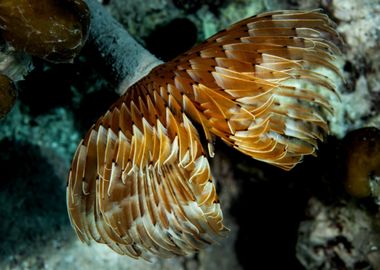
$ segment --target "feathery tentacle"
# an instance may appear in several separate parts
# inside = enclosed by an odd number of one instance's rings
[[[216,136],[243,153],[286,170],[293,168],[305,155],[314,154],[318,143],[328,131],[327,116],[333,109],[329,102],[329,95],[334,95],[336,86],[332,80],[321,73],[321,69],[340,75],[335,60],[340,51],[335,44],[339,38],[330,19],[325,15],[316,11],[278,11],[265,13],[242,21],[217,34],[201,44],[170,62],[159,66],[130,88],[91,129],[79,146],[73,160],[68,183],[67,194],[68,210],[71,222],[81,240],[88,242],[92,239],[106,244],[118,253],[148,259],[151,254],[167,257],[195,252],[212,242],[227,231],[223,224],[223,219],[208,161],[192,121],[201,125],[209,144],[209,154],[213,157],[212,140]]]

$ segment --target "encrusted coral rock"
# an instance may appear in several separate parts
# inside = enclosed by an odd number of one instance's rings
[[[380,255],[379,248],[380,238],[379,221],[378,216],[363,210],[353,203],[343,201],[334,205],[327,205],[316,198],[310,198],[307,213],[307,219],[300,224],[299,233],[296,249],[297,258],[306,269],[319,269],[323,270],[338,269],[380,269]]]
[[[63,0],[59,1],[51,0],[41,0],[37,1],[21,0],[2,0],[0,3],[0,24],[1,34],[6,41],[19,51],[23,51],[35,56],[43,58],[52,62],[70,62],[79,52],[83,46],[87,37],[89,25],[89,14],[87,6],[82,0]]]

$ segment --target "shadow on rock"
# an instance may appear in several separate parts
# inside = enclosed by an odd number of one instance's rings
[[[0,232],[0,258],[11,255],[28,253],[34,249],[37,245],[42,243],[51,238],[53,234],[62,228],[69,225],[66,212],[65,193],[65,183],[62,178],[57,176],[46,158],[42,156],[39,148],[35,146],[22,142],[11,141],[6,139],[0,142],[0,148],[1,152],[0,159]]]

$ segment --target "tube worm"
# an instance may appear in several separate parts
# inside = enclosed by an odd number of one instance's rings
[[[2,0],[0,3],[0,33],[5,40],[18,51],[22,51],[55,63],[66,62],[72,61],[82,48],[87,38],[89,26],[89,13],[87,5],[82,0],[65,0],[61,1],[49,0]]]
[[[189,51],[169,62],[156,67],[145,77],[130,87],[126,92],[93,126],[79,145],[73,160],[68,182],[67,193],[68,210],[71,222],[81,240],[89,243],[91,239],[107,245],[117,252],[137,258],[147,258],[151,255],[167,257],[195,252],[224,235],[227,230],[223,223],[223,217],[207,157],[193,123],[199,123],[208,141],[208,154],[213,157],[212,142],[216,136],[243,153],[286,170],[293,168],[306,155],[315,154],[317,144],[328,130],[327,116],[332,110],[328,96],[335,95],[335,83],[317,70],[323,69],[339,75],[339,70],[334,62],[340,50],[334,44],[339,38],[330,19],[318,10],[310,11],[274,11],[246,19],[220,32]]]

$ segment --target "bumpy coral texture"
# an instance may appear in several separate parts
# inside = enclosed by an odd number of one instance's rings
[[[67,200],[70,219],[80,239],[86,242],[95,241],[106,244],[118,253],[148,259],[152,254],[167,257],[195,252],[224,235],[227,230],[223,224],[223,217],[207,157],[193,123],[199,123],[209,143],[209,154],[213,156],[212,141],[216,136],[243,153],[286,170],[293,168],[306,155],[315,153],[318,142],[328,130],[327,119],[328,112],[332,110],[327,96],[335,94],[335,83],[317,71],[322,69],[331,73],[340,74],[335,62],[339,50],[334,44],[339,39],[329,18],[318,11],[278,11],[266,13],[246,19],[217,34],[198,46],[173,60],[156,68],[129,89],[97,122],[79,145],[72,163],[67,190]]]

